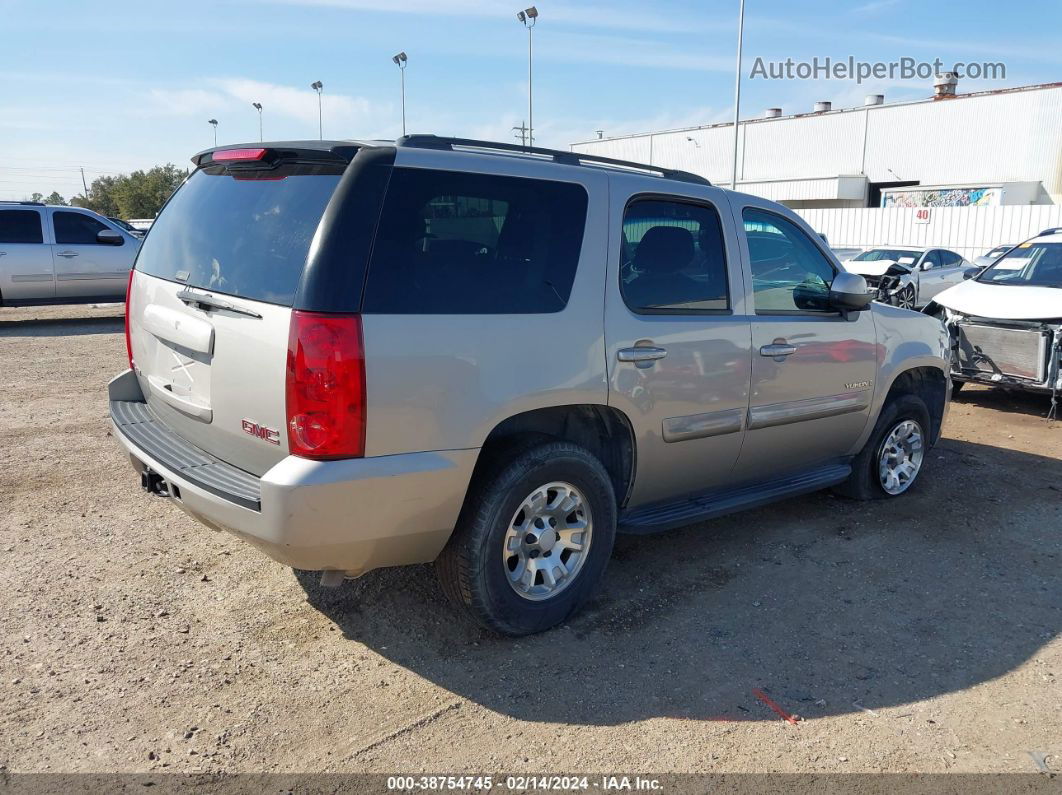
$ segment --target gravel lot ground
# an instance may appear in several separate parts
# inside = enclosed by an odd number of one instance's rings
[[[600,597],[566,627],[515,643],[482,632],[444,603],[430,566],[374,572],[336,591],[323,590],[227,535],[210,532],[161,499],[145,496],[108,430],[104,384],[125,365],[120,308],[0,309],[0,638],[0,765],[8,771],[380,771],[384,772],[993,771],[1062,770],[1062,425],[1045,421],[1047,399],[969,388],[956,398],[941,443],[913,493],[888,505],[851,503],[822,493],[660,536],[620,539]],[[754,694],[757,688],[802,722],[783,722]]]

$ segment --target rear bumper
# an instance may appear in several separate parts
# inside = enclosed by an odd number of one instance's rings
[[[210,528],[230,532],[256,546],[274,560],[296,568],[312,570],[338,570],[354,576],[379,567],[430,562],[440,553],[455,525],[479,450],[438,451],[335,461],[314,461],[288,455],[257,480],[259,502],[238,499],[248,488],[228,496],[214,481],[195,476],[186,463],[188,452],[173,450],[172,445],[151,446],[125,425],[113,407],[115,403],[144,401],[134,375],[128,370],[110,382],[113,433],[140,474],[148,469],[159,475],[169,487],[170,497],[180,508]]]

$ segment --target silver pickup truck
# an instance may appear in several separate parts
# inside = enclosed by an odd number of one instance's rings
[[[194,156],[195,170],[160,213],[139,254],[126,302],[129,369],[109,384],[114,432],[150,492],[167,497],[210,528],[232,532],[283,564],[321,572],[325,585],[383,566],[435,562],[444,592],[488,627],[513,636],[539,631],[565,620],[592,594],[606,568],[616,532],[653,533],[829,486],[859,499],[899,497],[913,485],[942,429],[950,394],[948,337],[939,319],[871,301],[863,277],[844,272],[817,235],[794,213],[770,201],[718,188],[692,174],[564,152],[431,136],[411,136],[394,142],[281,142],[215,149]]]
[[[72,303],[122,300],[141,239],[115,221],[85,208],[47,205],[37,202],[6,202],[0,202],[0,305]]]

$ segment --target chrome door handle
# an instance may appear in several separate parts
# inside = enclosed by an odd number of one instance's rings
[[[66,251],[62,252],[58,252],[57,255],[66,258],[70,258],[78,256],[78,252],[70,251]]]
[[[663,348],[650,346],[639,346],[617,350],[617,359],[622,362],[646,363],[665,358],[667,355],[667,350]]]
[[[785,357],[794,354],[797,350],[796,346],[780,343],[774,343],[761,346],[760,351],[760,355],[766,357]]]

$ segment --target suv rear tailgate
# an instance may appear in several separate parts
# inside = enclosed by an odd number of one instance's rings
[[[288,454],[285,395],[286,363],[292,307],[312,242],[326,208],[348,162],[329,153],[262,148],[238,150],[250,154],[250,162],[212,162],[209,158],[170,199],[145,239],[138,258],[127,307],[133,368],[149,406],[162,424],[204,452],[259,477]]]
[[[178,293],[210,294],[201,290],[190,290],[172,282],[137,273],[131,297],[130,335],[136,374],[149,405],[163,423],[196,446],[241,469],[261,476],[288,453],[285,425],[285,368],[291,308],[226,296],[228,302],[255,315],[223,310],[209,310],[179,300]]]

